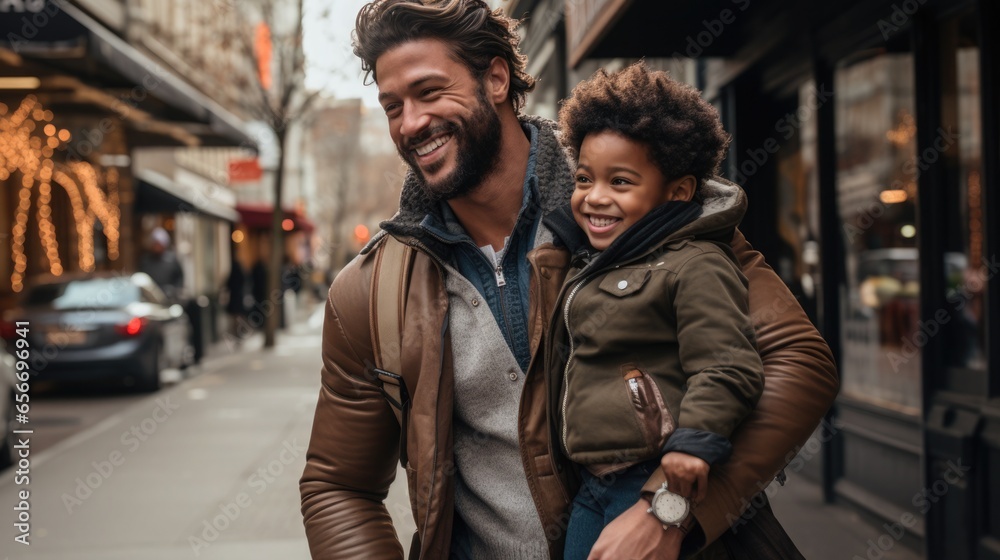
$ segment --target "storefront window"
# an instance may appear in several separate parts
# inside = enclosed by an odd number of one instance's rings
[[[819,242],[818,171],[816,160],[817,118],[818,107],[829,100],[829,95],[815,85],[812,80],[802,85],[793,103],[795,108],[780,121],[779,127],[785,137],[777,153],[778,171],[777,183],[778,231],[782,249],[775,253],[775,270],[800,302],[810,319],[816,322],[818,318],[817,304],[820,291]]]
[[[919,284],[916,239],[917,172],[921,162],[917,159],[913,54],[880,51],[865,53],[837,66],[835,77],[838,211],[842,225],[845,266],[840,299],[843,353],[842,394],[911,415],[920,413],[921,349],[926,342],[919,330]]]
[[[984,232],[982,186],[981,109],[979,64],[980,52],[974,13],[970,12],[945,23],[941,32],[942,90],[942,126],[939,145],[944,153],[942,162],[946,169],[945,192],[949,193],[948,199],[944,263],[947,311],[955,320],[949,323],[950,344],[946,344],[946,359],[949,366],[979,370],[985,370],[985,328],[983,312],[983,294],[988,274],[984,261]]]

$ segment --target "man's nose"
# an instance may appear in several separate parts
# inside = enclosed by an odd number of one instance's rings
[[[403,110],[402,117],[399,124],[399,132],[402,137],[411,140],[419,135],[427,128],[431,121],[431,117],[416,104],[405,104]]]

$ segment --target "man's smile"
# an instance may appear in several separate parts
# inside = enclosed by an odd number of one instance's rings
[[[447,134],[432,139],[415,147],[413,150],[416,155],[422,157],[428,155],[447,143],[452,139],[452,134]]]

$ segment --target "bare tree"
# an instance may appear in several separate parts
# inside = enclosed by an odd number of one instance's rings
[[[285,217],[282,205],[286,163],[290,147],[289,128],[305,119],[320,91],[307,91],[305,87],[306,62],[303,41],[304,0],[256,0],[252,2],[233,4],[232,10],[242,21],[235,31],[235,40],[258,71],[256,77],[249,86],[257,92],[257,98],[247,109],[273,131],[279,148],[273,186],[274,211],[271,227],[271,244],[266,291],[274,309],[266,315],[264,346],[269,348],[274,346],[282,307],[282,287],[281,276],[284,247],[284,232],[282,224]],[[328,11],[318,15],[321,19],[328,17]]]

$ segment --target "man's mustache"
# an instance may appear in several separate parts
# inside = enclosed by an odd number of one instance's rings
[[[447,122],[429,129],[418,136],[408,141],[405,147],[408,151],[414,149],[419,145],[423,143],[430,138],[436,135],[444,133],[455,133],[459,128],[457,124]]]

